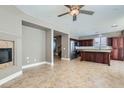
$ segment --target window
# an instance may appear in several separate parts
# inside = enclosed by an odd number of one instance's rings
[[[107,38],[105,37],[98,37],[94,39],[94,44],[92,44],[96,47],[102,47],[107,46]]]

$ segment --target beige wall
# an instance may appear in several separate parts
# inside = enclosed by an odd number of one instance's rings
[[[46,31],[42,31],[42,30],[26,26],[22,26],[22,50],[23,48],[22,53],[22,59],[23,59],[22,63],[23,67],[25,65],[34,64],[32,63],[42,62],[46,61]],[[27,58],[28,56],[29,58],[29,59]]]
[[[5,70],[0,70],[0,80],[3,79],[8,76],[20,71],[22,71],[22,63],[23,63],[24,66],[26,64],[22,62],[22,29],[23,28],[22,25],[22,20],[36,24],[40,26],[45,26],[45,27],[47,26],[48,28],[59,29],[58,27],[55,27],[48,23],[44,22],[40,20],[25,14],[17,9],[16,8],[15,6],[0,6],[0,39],[7,40],[11,40],[15,42],[15,63],[16,65],[12,67],[4,69]],[[53,50],[52,49],[53,45],[52,47],[53,42],[52,44],[53,33],[50,32],[52,31],[48,31],[46,34],[46,43],[47,41],[46,47],[47,49],[46,50],[44,49],[43,51],[46,51],[46,61],[50,62],[52,61],[53,63],[53,56],[52,58],[53,52],[52,52]],[[45,57],[45,55],[43,55],[43,60],[41,57],[41,61],[43,61]]]
[[[70,46],[69,48],[70,44],[70,39],[68,34],[63,34],[62,37],[62,43],[61,41],[62,45],[62,58],[70,58],[70,51],[69,53],[70,49]]]
[[[79,37],[80,36],[76,36],[70,35],[70,38],[75,39],[77,39],[78,41]]]
[[[5,78],[17,72],[22,71],[22,62],[23,64],[23,65],[26,63],[23,63],[22,60],[22,27],[23,29],[22,24],[22,20],[36,24],[40,26],[40,25],[43,26],[47,26],[51,28],[50,24],[43,22],[42,21],[30,16],[25,14],[21,12],[13,6],[0,6],[0,21],[1,19],[0,24],[0,39],[7,40],[11,40],[15,42],[15,63],[16,65],[12,67],[4,69],[5,70],[0,70],[0,80]],[[53,63],[53,57],[50,57],[53,55],[52,50],[52,41],[51,41],[53,37],[52,33],[50,32],[52,31],[48,31],[48,33],[46,33],[46,40],[47,44],[46,48],[48,49],[44,50],[46,49],[42,50],[47,52],[45,53],[47,54],[42,56],[43,58],[43,60],[41,57],[41,61],[45,60],[44,59],[45,56],[46,57],[46,61],[50,62],[52,61]]]
[[[52,63],[53,61],[53,51],[52,46],[53,48],[52,44],[52,40],[54,40],[53,35],[51,31],[47,31],[46,34],[46,61]]]
[[[0,79],[2,79],[12,74],[14,74],[14,73],[19,71],[22,70],[21,65],[22,60],[21,49],[21,32],[22,34],[21,29],[22,29],[21,26],[21,18],[18,16],[17,15],[15,11],[13,11],[13,10],[9,5],[8,7],[4,6],[0,6],[0,39],[6,40],[10,40],[15,41],[15,58],[16,56],[15,61],[16,66],[10,67],[12,68],[8,68],[1,70],[0,71]]]

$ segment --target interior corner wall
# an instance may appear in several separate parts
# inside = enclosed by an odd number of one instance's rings
[[[52,40],[52,32],[50,31],[46,31],[46,61],[50,63],[52,62],[52,56],[53,58],[52,53],[51,47],[52,45],[51,38]]]
[[[10,6],[0,6],[0,39],[9,40],[15,41],[15,63],[16,65],[10,68],[8,68],[0,70],[0,80],[1,80],[9,76],[10,75],[11,75],[22,70],[22,63],[21,65],[22,59],[22,55],[21,50],[22,52],[21,43],[21,37],[22,31],[21,22],[21,18],[18,16],[17,15],[15,12],[15,11],[12,10]]]
[[[46,43],[45,45],[46,41],[46,31],[40,30],[42,29],[37,29],[32,27],[24,26],[22,26],[22,50],[23,48],[22,53],[22,57],[23,61],[22,62],[22,66],[29,65],[29,64],[33,64],[41,62],[45,62],[46,60],[46,50],[45,52],[46,48]]]
[[[70,38],[74,39],[79,40],[79,37],[78,36],[70,35]]]
[[[62,58],[65,58],[70,59],[70,45],[69,47],[70,43],[70,40],[68,39],[70,39],[68,34],[63,34],[62,37]]]

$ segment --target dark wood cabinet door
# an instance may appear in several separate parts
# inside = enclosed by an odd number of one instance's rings
[[[123,37],[119,37],[118,40],[118,48],[123,48],[123,44],[124,46],[123,41]]]
[[[112,49],[113,47],[112,52],[112,59],[115,60],[124,60],[124,38],[122,37],[114,37],[112,40]]]
[[[110,59],[110,54],[108,53],[105,54],[104,52],[104,56],[103,54],[104,58],[103,56],[104,62],[102,63],[107,64],[108,61],[109,63]]]
[[[85,52],[85,60],[90,61],[90,53],[89,52]]]
[[[113,49],[112,52],[112,59],[114,60],[118,60],[119,59],[118,56],[118,49]]]
[[[84,45],[89,46],[89,40],[84,42],[87,43]]]
[[[83,46],[82,41],[81,39],[79,42],[79,46]]]
[[[93,46],[93,40],[89,40],[88,42],[88,46]]]
[[[95,54],[91,54],[90,57],[91,61],[95,62],[96,61],[96,57]]]
[[[96,62],[99,63],[103,63],[104,61],[103,57],[104,59],[104,53],[96,53]]]
[[[90,39],[86,40],[80,40],[79,43],[80,46],[93,46],[93,39]]]
[[[123,48],[119,48],[118,51],[118,59],[122,61],[124,60],[124,52]]]
[[[116,37],[113,38],[112,47],[114,48],[118,48],[118,38]]]

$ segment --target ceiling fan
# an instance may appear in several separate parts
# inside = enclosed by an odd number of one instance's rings
[[[73,16],[73,21],[76,21],[77,19],[77,15],[80,13],[89,15],[93,15],[94,13],[94,11],[84,10],[80,10],[81,8],[85,6],[86,5],[63,5],[68,8],[69,8],[70,11],[66,12],[62,14],[58,15],[58,17],[65,16],[63,15],[69,14]]]

